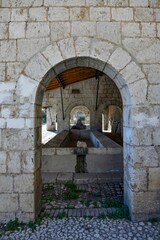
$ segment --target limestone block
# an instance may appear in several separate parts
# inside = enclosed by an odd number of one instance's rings
[[[160,62],[160,53],[159,55],[160,49],[160,44],[159,40],[155,39],[143,38],[136,38],[134,39],[130,38],[126,38],[123,40],[123,44],[129,53],[138,60],[139,63],[151,63]]]
[[[121,70],[119,74],[122,75],[123,78],[127,84],[135,82],[141,79],[144,79],[145,77],[145,76],[140,67],[134,62],[130,62],[125,68]]]
[[[38,6],[42,6],[43,2],[43,0],[26,0],[28,1],[24,0],[2,0],[2,7],[23,7]]]
[[[133,9],[131,8],[112,8],[111,10],[112,18],[113,20],[118,21],[132,21],[133,19]]]
[[[110,21],[110,8],[104,7],[91,7],[90,10],[90,20],[93,21]]]
[[[25,173],[33,173],[34,171],[34,159],[33,161],[34,157],[34,152],[32,151],[28,151],[24,152],[23,150],[21,158],[22,160],[22,172]]]
[[[34,128],[34,126],[37,127],[35,124],[35,119],[33,118],[27,118],[29,119],[25,118],[24,121],[25,122],[24,125],[25,125],[24,128]]]
[[[18,152],[14,151],[14,152],[10,151],[8,155],[7,162],[7,172],[10,173],[16,173],[16,174],[20,173],[21,169],[21,152]]]
[[[154,23],[143,23],[141,24],[142,28],[142,36],[145,37],[156,37],[156,24]]]
[[[2,148],[2,130],[0,128],[0,148]]]
[[[85,6],[85,0],[79,0],[81,1],[77,0],[66,0],[68,1],[64,0],[60,0],[62,1],[56,0],[44,0],[44,5],[47,6],[68,6],[66,7],[71,6]]]
[[[1,83],[0,92],[0,103],[3,104],[3,103],[5,104],[9,104],[13,103],[13,94],[15,87],[15,83],[11,82],[3,82]]]
[[[63,59],[60,51],[59,50],[59,49],[56,43],[52,44],[54,45],[49,45],[45,50],[41,52],[42,54],[48,61],[52,66],[54,66],[60,62],[64,60]]]
[[[155,128],[153,132],[153,144],[158,145],[160,145],[160,128],[158,127],[159,128]]]
[[[97,35],[101,38],[108,40],[117,44],[120,44],[121,40],[120,27],[120,23],[116,22],[102,22],[104,23],[98,22],[97,25]]]
[[[7,67],[6,72],[7,70],[6,79],[9,81],[16,81],[20,75],[20,74],[22,71],[24,67],[24,64],[23,63],[15,62],[13,63],[7,63]]]
[[[78,8],[76,7],[72,8],[70,8],[70,20],[77,20],[75,21],[82,20],[89,20],[89,12],[87,8],[81,7]]]
[[[48,14],[48,20],[51,21],[64,21],[69,20],[69,9],[65,7],[57,7],[59,8],[55,7],[49,7]]]
[[[151,0],[150,2],[150,6],[153,7],[158,7],[156,8],[160,7],[160,3],[159,0]]]
[[[32,105],[31,103],[27,101],[28,102],[25,102],[19,106],[18,107],[18,116],[21,118],[25,118],[34,117],[35,115],[35,107],[34,102]]]
[[[146,79],[142,79],[137,82],[132,83],[130,84],[129,89],[131,97],[131,102],[136,105],[145,103],[147,98],[148,84]]]
[[[160,189],[160,176],[159,178],[160,174],[160,167],[156,167],[158,168],[149,168],[149,191],[159,191]]]
[[[105,66],[105,63],[101,61],[97,61],[97,59],[89,59],[89,65],[88,66],[92,68],[94,68],[100,71],[103,71]]]
[[[12,212],[16,212],[18,209],[18,194],[13,194],[14,193],[10,194],[0,194],[1,201],[0,208],[0,212],[8,212],[8,213]]]
[[[107,0],[86,0],[86,4],[84,5],[89,6],[102,6],[106,3],[104,2],[109,0]]]
[[[160,37],[160,23],[158,23],[157,26],[157,36]]]
[[[131,60],[131,56],[121,48],[117,48],[112,54],[110,58],[109,59],[108,64],[109,64],[118,71],[119,71],[127,65]]]
[[[148,127],[144,128],[138,128],[134,129],[134,135],[132,136],[132,140],[133,144],[141,146],[145,145],[146,146],[151,146],[153,143],[153,134],[152,130],[153,131],[152,127]]]
[[[122,23],[122,35],[128,37],[126,36],[131,37],[140,37],[141,33],[140,32],[140,24],[138,23]]]
[[[15,129],[24,128],[25,124],[25,120],[21,118],[17,119],[12,118],[10,119],[8,118],[6,122],[7,124],[7,128],[10,129],[10,128]]]
[[[3,62],[12,61],[16,61],[16,41],[14,40],[4,40],[0,42],[0,61]]]
[[[89,56],[90,52],[90,49],[91,39],[86,37],[79,37],[75,40],[75,44],[76,56],[80,57],[78,56]]]
[[[44,22],[42,21],[47,21],[47,8],[45,7],[37,7],[39,8],[33,7],[35,8],[29,8],[29,21],[40,21]]]
[[[38,52],[45,47],[48,46],[50,41],[49,38],[40,38],[36,39],[21,39],[17,40],[17,60],[20,61],[25,61],[25,62],[29,60],[34,54]],[[27,47],[27,52],[26,50]]]
[[[7,39],[8,37],[8,24],[6,23],[0,23],[0,39]]]
[[[10,21],[11,15],[11,10],[8,8],[0,8],[0,22],[5,22],[6,23]]]
[[[149,85],[148,90],[148,99],[150,103],[155,104],[159,103],[160,101],[160,93],[159,95],[160,88],[160,84],[155,84],[157,85]]]
[[[159,22],[160,20],[160,9],[154,9],[155,17],[156,22]]]
[[[5,80],[5,64],[4,63],[0,63],[0,82],[6,81]]]
[[[157,84],[159,83],[160,69],[160,64],[144,64],[143,66],[143,70],[145,73],[149,82],[150,83]]]
[[[30,194],[26,193],[28,194],[20,194],[20,207],[21,211],[26,212],[34,212],[34,194]]]
[[[34,141],[33,130],[25,130],[5,129],[2,133],[2,137],[6,140],[2,142],[2,146],[4,150],[11,150],[11,149],[19,151],[20,150],[33,150],[34,148]]]
[[[23,75],[21,75],[18,81],[17,86],[17,94],[19,97],[19,102],[21,103],[25,103],[26,101],[31,103],[35,103],[35,95],[37,90],[38,84],[38,82],[30,78]],[[26,81],[27,83],[27,89],[26,86]]]
[[[137,126],[137,128],[142,128],[148,126],[159,127],[160,124],[158,114],[157,116],[153,114],[151,114],[151,112],[146,110],[141,107],[140,106],[139,110],[137,109],[133,109],[132,114],[132,124],[133,126]]]
[[[50,33],[49,23],[45,22],[28,22],[27,25],[26,34],[26,38],[35,38],[44,37],[48,37]]]
[[[32,174],[22,174],[24,175],[20,175],[14,176],[14,192],[27,193],[32,193],[34,190],[34,175]]]
[[[51,39],[52,41],[56,41],[62,39],[70,37],[70,23],[68,22],[51,22]]]
[[[4,175],[0,175],[0,184],[1,182],[0,187],[0,192],[3,193],[1,192],[5,193],[9,192],[13,192],[13,177],[11,176]]]
[[[9,23],[9,37],[12,39],[25,38],[25,33],[26,23],[24,22],[13,22]]]
[[[147,220],[152,217],[158,217],[159,213],[160,205],[159,196],[159,192],[139,192],[135,193],[134,192],[133,199],[132,197],[134,203],[133,208],[133,215],[135,216],[134,219],[136,221],[145,220],[145,219]]]
[[[95,22],[83,21],[74,21],[76,22],[72,22],[71,25],[71,36],[94,36],[96,31],[96,24]]]
[[[130,6],[137,7],[148,7],[148,0],[137,0],[139,1],[135,0],[130,0]]]
[[[128,1],[126,0],[105,0],[105,4],[104,2],[105,5],[114,6],[128,6]]]
[[[66,59],[70,58],[75,57],[76,53],[75,55],[75,51],[74,42],[72,38],[68,38],[63,40],[58,41],[58,43],[57,43],[61,52],[62,55],[64,59]]]
[[[154,16],[153,9],[149,8],[136,8],[135,11],[135,21],[147,22],[151,22],[154,21]]]
[[[37,148],[35,155],[35,165],[34,163],[35,172],[38,168],[39,170],[41,166],[41,162],[42,158],[41,160],[42,156],[42,149],[38,149]],[[41,146],[39,147],[41,148]]]
[[[27,9],[23,8],[12,8],[11,11],[11,21],[16,22],[20,22],[18,21],[22,22],[27,21],[28,15]]]
[[[145,168],[140,168],[142,167],[134,169],[132,168],[134,167],[130,167],[129,170],[129,178],[128,180],[131,190],[135,192],[143,191],[147,191],[147,169]]]
[[[6,173],[6,152],[4,151],[0,151],[0,173]]]
[[[155,147],[153,146],[149,146],[145,147],[141,146],[142,147],[134,147],[133,151],[130,154],[130,161],[132,165],[136,165],[140,164],[144,167],[158,167],[159,163],[159,157]]]
[[[50,64],[42,55],[43,54],[37,53],[39,54],[35,55],[26,67],[24,71],[25,72],[27,76],[31,77],[31,78],[36,80],[41,81],[45,74],[49,71],[52,66]],[[36,68],[36,72],[35,70]]]

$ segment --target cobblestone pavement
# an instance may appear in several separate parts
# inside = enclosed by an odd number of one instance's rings
[[[0,239],[1,240],[60,240],[67,240],[71,239],[76,240],[132,240],[160,240],[160,222],[154,224],[149,222],[144,223],[144,222],[135,223],[125,220],[112,220],[92,218],[93,219],[78,218],[70,217],[72,218],[61,219],[63,220],[57,219],[49,219],[43,220],[42,224],[36,228],[36,229],[33,233],[31,229],[27,228],[21,231],[17,231],[12,233],[6,232]]]
[[[42,221],[36,224],[32,224],[26,225],[14,232],[3,230],[6,226],[4,225],[0,225],[0,240],[67,240],[71,239],[76,240],[147,240],[160,240],[160,222],[156,221],[156,219],[151,219],[147,222],[140,222],[134,223],[126,219],[112,220],[117,217],[115,214],[118,209],[125,211],[122,201],[123,197],[123,182],[109,183],[103,183],[99,184],[95,183],[89,184],[80,184],[76,186],[70,182],[66,184],[55,183],[45,184],[43,186],[43,193],[42,197],[43,201],[43,208],[41,213]],[[118,211],[118,218],[124,218],[120,211]],[[73,200],[74,194],[78,194]]]

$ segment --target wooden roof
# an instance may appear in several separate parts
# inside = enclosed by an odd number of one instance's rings
[[[67,85],[81,81],[86,80],[88,79],[96,76],[96,69],[95,69],[88,67],[77,67],[65,71],[60,74],[51,81],[46,90],[50,90],[55,89],[61,86],[64,87]]]

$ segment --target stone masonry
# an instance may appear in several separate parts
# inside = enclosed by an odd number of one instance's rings
[[[160,87],[160,0],[154,0],[20,0],[0,0],[0,221],[9,220],[17,217],[21,220],[26,221],[33,219],[39,212],[41,208],[41,113],[43,94],[49,82],[58,74],[70,68],[81,66],[89,66],[103,72],[112,79],[118,88],[122,97],[123,105],[124,172],[124,201],[129,207],[132,220],[146,219],[159,216],[160,210]]]

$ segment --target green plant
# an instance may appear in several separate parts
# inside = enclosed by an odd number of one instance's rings
[[[105,219],[106,217],[107,216],[103,213],[99,214],[98,218],[101,219]]]
[[[66,212],[61,212],[63,213],[58,213],[57,218],[59,219],[63,219],[67,217],[67,216]]]
[[[104,207],[108,208],[109,207],[121,208],[123,205],[122,201],[119,199],[108,198],[104,201],[104,205],[103,203]]]
[[[19,229],[24,227],[25,224],[23,222],[19,222],[18,218],[14,219],[16,220],[12,220],[7,223],[6,227],[6,231],[15,231]]]
[[[42,220],[42,218],[38,217],[34,219],[36,220],[35,221],[31,221],[28,223],[28,227],[33,231],[37,228],[36,227],[40,225]]]
[[[63,194],[63,199],[66,200],[77,199],[78,197],[78,191],[76,185],[71,181],[69,181],[65,184],[66,190]]]
[[[118,219],[125,219],[123,218],[128,219],[129,219],[129,211],[127,206],[123,206],[120,208],[115,209],[112,213],[108,213],[107,216],[109,219],[115,219],[113,220]]]
[[[42,221],[42,218],[38,217],[37,218],[36,217],[34,221],[31,221],[28,223],[28,227],[32,229],[33,232],[36,228],[36,227],[40,225]]]
[[[66,186],[67,190],[77,191],[77,186],[71,181],[69,181],[65,183],[65,188]]]
[[[74,192],[70,190],[69,190],[65,192],[64,191],[63,196],[64,200],[68,200],[77,199],[78,197],[78,193],[76,192]]]

